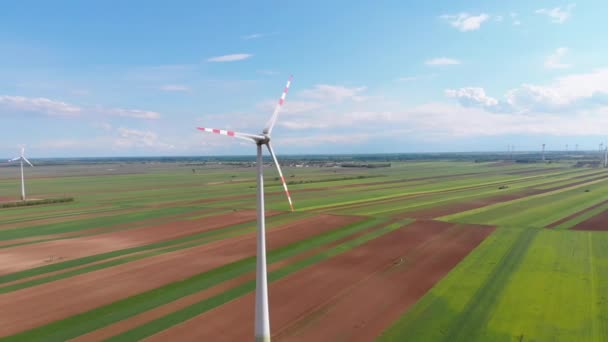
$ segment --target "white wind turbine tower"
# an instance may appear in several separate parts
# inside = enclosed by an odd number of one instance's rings
[[[25,189],[24,172],[23,167],[25,162],[31,166],[32,167],[33,167],[32,163],[24,156],[25,148],[21,146],[21,151],[20,156],[9,160],[9,162],[21,161],[20,162],[21,184],[21,200],[24,201],[26,200]]]
[[[542,147],[542,160],[544,163],[545,159],[545,148],[546,146],[543,142]]]
[[[265,145],[270,153],[281,179],[291,210],[294,210],[291,198],[279,164],[270,142],[272,130],[277,120],[279,112],[284,102],[291,83],[292,77],[290,77],[285,87],[281,97],[270,119],[263,130],[261,134],[252,134],[216,129],[200,127],[196,128],[202,131],[235,137],[249,141],[257,145],[257,247],[256,270],[256,290],[255,313],[255,342],[270,342],[270,329],[268,299],[267,270],[266,257],[264,196],[262,148]]]

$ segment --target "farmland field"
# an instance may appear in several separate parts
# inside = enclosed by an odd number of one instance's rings
[[[572,163],[529,164],[451,161],[397,162],[383,168],[283,167],[296,210],[292,214],[274,169],[267,166],[265,177],[270,310],[273,341],[608,341],[608,171],[596,168],[574,168]],[[255,170],[251,167],[220,164],[194,165],[167,163],[126,163],[44,166],[26,170],[29,198],[74,197],[72,202],[0,209],[0,339],[8,341],[75,341],[192,340],[237,341],[252,340],[255,279]],[[0,202],[12,201],[19,196],[18,168],[4,167],[0,169]]]

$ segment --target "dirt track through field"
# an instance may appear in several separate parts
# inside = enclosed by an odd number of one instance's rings
[[[256,212],[251,210],[237,212],[207,217],[196,220],[181,220],[140,228],[62,240],[56,240],[8,248],[0,249],[0,276],[47,264],[47,260],[52,257],[58,260],[67,260],[150,244],[156,242],[170,240],[193,234],[256,220]],[[276,215],[278,212],[269,212],[268,215]]]
[[[144,259],[121,265],[60,280],[50,283],[19,290],[0,296],[0,321],[2,325],[0,331],[3,336],[10,335],[109,304],[115,301],[205,272],[223,265],[255,255],[255,232],[241,236],[214,242],[208,244]],[[269,231],[267,241],[270,250],[309,238],[313,236],[364,219],[356,216],[319,215],[280,226]]]
[[[357,338],[367,341],[378,334],[429,289],[487,236],[494,229],[475,227],[457,227],[453,224],[433,221],[420,221],[377,238],[337,256],[307,268],[271,284],[269,290],[270,295],[271,327],[275,340],[299,339],[309,341],[350,341]],[[242,322],[253,322],[254,294],[249,294],[150,337],[147,341],[165,341],[169,340],[192,341],[210,340],[217,341],[240,341],[251,340],[252,326]]]

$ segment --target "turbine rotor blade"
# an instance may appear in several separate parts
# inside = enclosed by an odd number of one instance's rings
[[[255,142],[262,141],[266,139],[264,136],[252,134],[236,132],[234,131],[218,129],[202,127],[197,127],[197,129],[205,132],[240,138],[251,142]]]
[[[17,161],[21,159],[21,157],[14,157],[16,158],[9,159],[8,162],[12,162]]]
[[[20,153],[21,157],[24,157],[25,147],[22,146],[21,149],[21,155]]]
[[[289,203],[291,211],[293,212],[294,210],[293,204],[290,195],[289,191],[280,166],[273,150],[270,143],[266,145],[273,159],[275,165],[277,169],[280,176],[281,181]]]
[[[21,157],[24,161],[32,167],[33,167],[33,164],[25,157]]]
[[[273,128],[277,120],[280,111],[287,95],[293,76],[290,76],[285,87],[281,96],[270,119],[267,123],[263,131],[264,134],[271,134]]]

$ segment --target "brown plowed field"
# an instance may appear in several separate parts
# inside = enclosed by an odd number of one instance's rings
[[[0,296],[0,321],[3,325],[1,335],[10,335],[96,308],[133,295],[193,276],[232,262],[255,255],[255,232],[241,236],[214,242],[204,245],[160,255],[41,285],[27,288],[6,294]],[[364,219],[360,217],[348,216],[320,215],[286,224],[268,231],[267,243],[270,250],[290,244],[313,236]]]
[[[571,228],[571,229],[575,230],[598,231],[608,231],[608,211],[605,211],[584,221]]]
[[[141,325],[169,314],[216,295],[249,281],[255,280],[255,272],[251,272],[229,280],[220,284],[153,309],[140,314],[86,334],[69,341],[73,342],[98,341],[117,335]],[[375,226],[340,239],[326,245],[312,249],[275,263],[268,265],[268,273],[297,262],[306,258],[327,250],[344,242],[355,239],[379,227]],[[393,222],[388,222],[383,225],[387,225]]]
[[[321,262],[271,284],[269,289],[270,297],[271,327],[275,340],[337,341],[370,340],[377,335],[429,289],[474,248],[494,229],[475,227],[457,227],[453,224],[433,221],[420,221],[377,238],[328,260]],[[211,340],[216,341],[241,341],[252,340],[253,325],[243,322],[253,322],[254,293],[251,293],[218,308],[152,336],[147,340],[156,341],[166,341],[170,340],[191,341]]]
[[[153,226],[62,240],[57,240],[3,249],[0,250],[0,275],[12,273],[47,264],[45,260],[52,256],[57,259],[66,260],[104,253],[173,239],[206,231],[255,220],[257,213],[253,210],[246,210],[238,212],[207,217],[196,220],[180,220]],[[278,213],[274,212],[266,215],[274,215]]]

